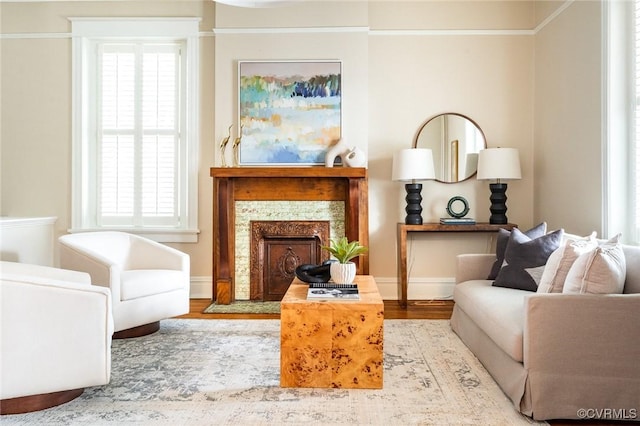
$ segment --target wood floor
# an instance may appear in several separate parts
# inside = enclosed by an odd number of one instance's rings
[[[450,319],[454,304],[454,301],[444,300],[416,301],[409,301],[407,309],[401,308],[396,300],[385,300],[384,303],[385,310],[384,315],[385,319],[440,319],[445,320]],[[212,301],[209,299],[191,299],[189,314],[184,315],[178,318],[215,319],[279,319],[279,314],[204,314],[203,310],[207,308]],[[551,426],[596,426],[640,424],[640,422],[615,422],[591,421],[553,420],[548,422]]]
[[[409,301],[407,309],[401,308],[396,300],[384,300],[384,307],[385,310],[384,315],[385,319],[450,319],[453,308],[453,301],[444,300],[424,301]],[[278,319],[280,314],[208,314],[202,313],[211,303],[211,299],[191,299],[189,314],[184,315],[179,318],[220,319]]]

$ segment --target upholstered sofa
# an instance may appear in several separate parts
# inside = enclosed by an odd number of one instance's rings
[[[64,403],[80,395],[85,387],[97,386],[109,383],[111,371],[111,344],[114,325],[111,310],[111,298],[109,289],[92,286],[88,274],[42,266],[0,261],[0,414],[13,414],[39,410]]]
[[[475,354],[519,411],[538,420],[599,418],[603,419],[640,420],[640,247],[622,245],[626,266],[626,277],[622,294],[581,294],[541,293],[491,285],[493,281],[487,279],[496,259],[495,254],[468,254],[458,256],[454,297],[455,305],[451,320],[452,329]]]

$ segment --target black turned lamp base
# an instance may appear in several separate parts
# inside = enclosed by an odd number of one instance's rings
[[[421,204],[422,198],[421,196],[422,184],[418,183],[413,183],[411,184],[405,184],[405,187],[407,194],[405,198],[407,205],[405,209],[407,215],[405,219],[405,224],[421,225],[423,221],[421,214],[422,210]]]
[[[490,208],[491,214],[489,222],[492,224],[507,224],[508,220],[506,214],[507,208],[506,204],[507,198],[506,193],[507,187],[507,183],[490,183],[490,188],[491,194],[490,198],[491,204]]]

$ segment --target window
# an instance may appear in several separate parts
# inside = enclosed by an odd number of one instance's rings
[[[640,244],[640,41],[640,0],[634,0],[629,2],[603,2],[603,25],[606,38],[604,45],[606,67],[603,71],[606,80],[603,125],[605,132],[605,147],[604,202],[605,206],[604,235],[605,239],[621,232],[624,243]]]
[[[635,233],[634,243],[640,243],[640,0],[635,0],[634,27],[634,69],[635,73],[634,78],[634,105],[635,107],[633,120],[634,122],[633,131],[634,135],[633,140],[633,144],[630,156],[631,160],[632,180],[634,188],[630,192],[630,197],[633,201],[634,211],[632,227]]]
[[[124,20],[72,19],[74,42],[74,95],[73,206],[72,231],[114,229],[144,234],[159,241],[170,242],[194,242],[197,235],[197,213],[198,19],[138,19]]]

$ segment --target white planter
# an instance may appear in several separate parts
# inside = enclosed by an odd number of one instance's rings
[[[356,266],[354,262],[350,262],[343,264],[337,262],[333,262],[330,266],[330,274],[332,279],[334,283],[343,284],[348,284],[353,283],[356,273]]]

